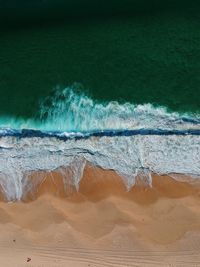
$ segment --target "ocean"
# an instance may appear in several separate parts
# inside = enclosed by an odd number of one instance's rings
[[[22,199],[25,190],[29,190],[27,177],[33,172],[42,171],[62,171],[67,168],[71,168],[71,178],[77,188],[87,163],[108,170],[115,170],[124,180],[128,189],[133,186],[137,175],[141,176],[151,184],[151,173],[166,174],[176,177],[185,175],[197,178],[200,174],[200,20],[200,3],[194,0],[190,1],[127,0],[123,1],[70,1],[17,1],[0,1],[0,125],[0,186],[7,200],[12,201]]]

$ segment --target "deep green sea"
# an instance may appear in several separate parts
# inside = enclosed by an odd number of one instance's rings
[[[114,171],[121,176],[128,190],[134,185],[137,177],[141,177],[145,184],[152,185],[152,172],[161,175],[159,179],[166,178],[161,174],[166,174],[178,180],[185,176],[200,178],[200,0],[51,0],[0,0],[0,190],[8,201],[18,201],[33,193],[47,177],[46,173],[58,173],[63,180],[64,190],[73,186],[77,191],[86,165]],[[30,177],[36,170],[37,174],[34,179]]]
[[[200,112],[200,1],[188,1],[170,0],[166,1],[150,0],[111,0],[105,1],[79,0],[75,1],[69,0],[24,1],[9,0],[0,2],[1,25],[0,30],[0,116],[11,116],[27,118],[38,116],[40,102],[48,96],[52,96],[52,91],[56,88],[61,91],[66,87],[78,87],[80,92],[84,92],[93,99],[99,102],[106,102],[115,100],[121,103],[128,102],[135,104],[151,103],[156,106],[164,106],[173,111]]]

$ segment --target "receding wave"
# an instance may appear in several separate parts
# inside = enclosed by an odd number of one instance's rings
[[[147,184],[151,185],[151,173],[174,175],[176,174],[194,176],[198,177],[200,173],[200,136],[196,135],[134,135],[132,136],[115,136],[111,137],[107,136],[97,137],[93,136],[88,138],[79,139],[73,138],[66,140],[61,140],[55,137],[41,137],[22,138],[10,136],[5,136],[0,138],[0,181],[1,189],[7,200],[18,200],[22,198],[25,192],[33,186],[37,186],[45,180],[49,173],[55,172],[60,174],[67,189],[71,184],[78,190],[85,166],[88,164],[99,167],[106,170],[113,170],[123,179],[128,191],[135,183],[136,177],[140,176]],[[34,181],[30,180],[31,175],[36,172],[40,173]]]
[[[62,177],[64,190],[68,190],[72,186],[78,191],[85,167],[89,165],[107,170],[112,170],[121,177],[128,191],[134,185],[137,177],[141,177],[145,183],[151,185],[152,173],[161,175],[166,174],[176,178],[185,175],[199,177],[200,173],[200,121],[198,115],[171,113],[162,107],[155,107],[150,104],[142,105],[134,105],[130,103],[121,104],[117,102],[99,103],[82,94],[77,94],[68,87],[62,93],[58,93],[52,98],[47,99],[41,106],[40,120],[17,120],[10,118],[1,118],[0,143],[0,188],[6,199],[10,201],[22,199],[25,194],[45,181],[47,176],[57,173]],[[34,172],[38,175],[32,179]]]

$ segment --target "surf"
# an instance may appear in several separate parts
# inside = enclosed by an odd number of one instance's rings
[[[159,106],[155,106],[149,103],[137,105],[130,102],[120,103],[116,101],[104,102],[98,102],[80,91],[75,83],[73,86],[68,87],[63,90],[57,89],[52,96],[40,101],[37,114],[35,114],[35,118],[31,118],[27,119],[4,116],[0,118],[0,125],[1,129],[15,129],[13,130],[28,129],[39,130],[44,132],[97,132],[111,130],[115,131],[124,130],[155,129],[166,130],[177,130],[200,129],[200,114],[185,113],[181,113],[169,111],[166,107]]]
[[[68,192],[70,188],[78,192],[79,188],[86,166],[114,172],[121,178],[128,192],[135,185],[138,177],[150,187],[152,183],[152,174],[168,175],[176,179],[183,179],[183,177],[194,177],[199,179],[200,171],[200,120],[198,114],[180,114],[176,112],[170,112],[164,107],[155,107],[151,104],[137,105],[130,103],[120,103],[116,102],[100,103],[81,93],[77,93],[71,88],[67,88],[61,92],[56,91],[53,96],[46,99],[40,104],[39,119],[31,119],[27,120],[11,118],[1,118],[0,137],[0,189],[6,201],[18,201],[23,199],[26,195],[36,191],[49,176],[54,180],[56,172],[62,181],[64,192]]]
[[[89,164],[94,167],[98,167],[105,170],[112,170],[118,174],[122,179],[128,190],[134,186],[137,177],[140,176],[150,187],[151,183],[151,174],[154,173],[161,175],[182,175],[199,178],[200,164],[199,158],[200,152],[200,137],[197,135],[184,135],[180,136],[174,135],[167,136],[157,135],[133,135],[131,136],[115,136],[111,137],[107,136],[98,137],[92,136],[88,138],[61,140],[54,137],[46,137],[42,138],[38,137],[24,138],[5,136],[0,138],[0,183],[2,192],[8,201],[13,201],[20,200],[25,194],[46,179],[48,173],[55,172],[60,173],[64,184],[68,188],[70,184],[78,191],[80,182],[86,165]],[[40,172],[40,175],[35,177],[34,181],[30,179],[31,174]]]

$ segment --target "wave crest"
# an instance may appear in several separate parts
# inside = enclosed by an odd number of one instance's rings
[[[135,105],[137,104],[127,103],[122,104],[116,101],[113,101],[105,103],[100,103],[82,93],[77,93],[76,86],[75,84],[74,86],[65,88],[63,91],[57,90],[53,97],[49,97],[44,100],[40,106],[39,115],[40,113],[39,120],[30,119],[28,120],[5,117],[0,119],[0,123],[1,127],[12,128],[16,129],[23,128],[29,128],[47,131],[63,131],[67,132],[76,131],[74,132],[82,131],[86,132],[107,130],[156,129],[179,129],[177,130],[199,128],[200,124],[200,118],[198,114],[194,115],[188,114],[180,114],[176,112],[170,112],[164,107],[156,107],[151,104]]]

